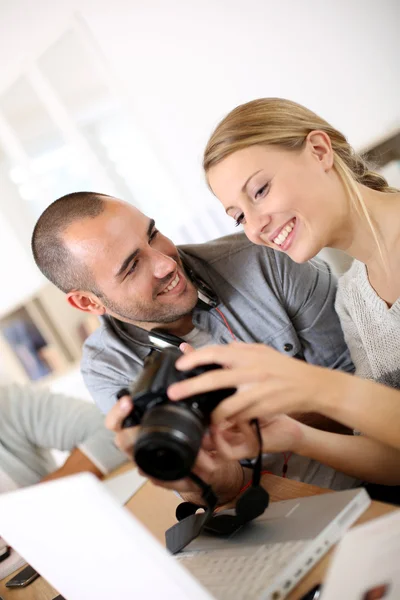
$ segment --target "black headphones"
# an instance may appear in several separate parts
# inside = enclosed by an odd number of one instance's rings
[[[181,256],[181,258],[185,271],[190,279],[197,289],[200,302],[204,304],[206,309],[214,308],[219,304],[219,300],[217,295],[212,288],[196,275],[192,269],[186,265],[184,261]]]

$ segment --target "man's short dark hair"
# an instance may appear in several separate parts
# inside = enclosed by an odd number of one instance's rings
[[[66,246],[63,240],[63,232],[76,221],[87,218],[95,218],[105,210],[105,200],[111,196],[90,192],[77,192],[63,196],[52,203],[42,214],[36,224],[32,236],[31,247],[36,264],[45,276],[49,280],[65,293],[78,289],[88,290],[98,294],[92,275],[86,266],[73,256]]]

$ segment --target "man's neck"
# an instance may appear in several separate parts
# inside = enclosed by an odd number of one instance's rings
[[[170,323],[158,325],[157,328],[165,331],[179,337],[186,335],[192,331],[194,327],[192,319],[193,317],[193,313],[188,314],[182,317],[178,320]]]
[[[193,316],[193,312],[192,312],[174,321],[169,323],[155,323],[124,320],[127,322],[147,331],[150,331],[154,329],[162,330],[166,332],[176,336],[181,337],[186,335],[192,331],[194,327],[192,320]],[[121,320],[119,316],[118,318]]]

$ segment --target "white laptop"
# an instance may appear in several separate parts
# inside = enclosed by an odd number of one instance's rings
[[[271,504],[263,516],[228,539],[222,540],[203,535],[176,557],[171,556],[126,509],[120,506],[116,500],[93,475],[82,474],[0,495],[0,530],[4,538],[60,593],[68,600],[123,600],[149,598],[168,600],[259,600],[281,600],[370,505],[370,499],[363,488]]]

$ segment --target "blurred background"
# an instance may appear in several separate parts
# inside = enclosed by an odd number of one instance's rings
[[[232,232],[232,224],[206,187],[201,167],[202,151],[213,128],[226,113],[240,103],[262,96],[282,96],[302,103],[343,131],[356,149],[366,153],[382,168],[392,185],[400,186],[400,3],[396,0],[287,0],[281,3],[270,0],[112,0],[0,0],[0,275],[3,283],[0,295],[0,381],[31,382],[90,399],[79,374],[80,347],[98,321],[68,307],[63,295],[41,277],[30,255],[30,235],[36,219],[51,201],[64,194],[82,189],[109,193],[133,203],[157,220],[158,227],[177,243],[200,242]],[[337,273],[346,267],[338,255],[327,253]]]

